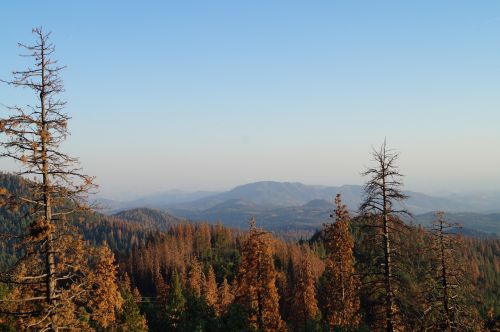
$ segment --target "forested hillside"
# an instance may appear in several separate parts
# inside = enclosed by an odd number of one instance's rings
[[[160,214],[156,211],[138,210],[121,218],[92,212],[78,215],[73,221],[87,241],[95,245],[107,243],[116,255],[125,296],[130,293],[129,304],[136,311],[135,320],[142,321],[141,315],[145,316],[149,331],[164,331],[166,326],[173,331],[241,331],[258,329],[260,323],[262,330],[325,331],[336,321],[331,312],[345,304],[337,298],[330,298],[326,295],[335,291],[332,274],[335,249],[349,252],[349,245],[343,249],[338,246],[343,240],[332,227],[334,220],[322,231],[313,236],[310,241],[286,242],[252,224],[249,230],[230,229],[221,224],[191,223]],[[500,239],[463,238],[456,254],[466,272],[468,288],[461,294],[469,314],[485,328],[497,325],[500,312],[500,259]],[[398,305],[405,329],[419,330],[432,319],[425,314],[427,303],[426,292],[432,271],[431,234],[421,227],[411,227],[396,240],[400,245],[401,265],[398,272],[401,277]],[[378,295],[373,293],[370,284],[373,260],[377,250],[367,238],[366,220],[359,218],[348,220],[348,234],[353,234],[353,270],[361,287],[354,290],[350,298],[359,301],[359,310],[355,310],[357,330],[367,330],[377,324]],[[11,211],[5,208],[0,209],[2,234],[20,229],[22,217],[19,211]],[[24,191],[24,181],[15,176],[2,173],[0,186],[10,191]],[[2,262],[9,261],[9,256],[15,252],[3,241],[2,250]]]

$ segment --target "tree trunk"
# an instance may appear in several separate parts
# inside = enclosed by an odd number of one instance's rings
[[[385,175],[382,177],[383,181],[383,188],[382,186],[383,194],[383,225],[384,247],[384,268],[386,299],[385,298],[386,312],[386,332],[392,332],[395,330],[394,321],[394,315],[392,275],[391,249],[391,245],[389,233],[390,233],[389,225],[388,206],[386,191]]]
[[[449,300],[448,277],[447,272],[448,274],[445,253],[443,229],[443,223],[444,222],[440,221],[439,230],[440,249],[441,259],[441,280],[443,291],[443,301],[444,311],[445,317],[446,331],[451,331],[450,309]]]
[[[46,296],[48,305],[51,307],[55,306],[56,295],[55,264],[55,259],[54,236],[52,229],[52,208],[49,173],[49,162],[47,156],[47,148],[49,136],[48,126],[46,120],[46,106],[45,95],[46,91],[45,60],[44,48],[42,44],[41,58],[42,68],[40,99],[41,113],[41,145],[42,149],[41,153],[43,180],[43,194],[45,218],[46,226],[49,227],[45,246],[46,254],[46,260],[45,267],[47,276],[46,285]],[[50,330],[57,331],[56,319],[54,311],[51,311],[50,318]]]
[[[263,298],[261,290],[262,290],[261,285],[263,281],[262,278],[261,264],[262,266],[261,259],[261,254],[259,250],[258,257],[257,268],[258,273],[257,276],[258,284],[257,289],[258,311],[258,315],[257,319],[258,327],[259,331],[263,331],[264,324],[263,319]]]

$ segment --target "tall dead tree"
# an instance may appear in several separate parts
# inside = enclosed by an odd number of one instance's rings
[[[424,318],[425,325],[425,329],[429,331],[460,331],[469,330],[473,331],[479,329],[480,324],[476,310],[468,306],[464,298],[464,294],[470,287],[466,280],[463,265],[461,263],[460,254],[458,250],[462,243],[462,237],[456,232],[460,225],[446,220],[443,212],[437,212],[431,227],[432,241],[430,247],[431,272],[427,290],[426,291],[426,300],[427,306]]]
[[[365,195],[360,208],[360,214],[370,221],[367,226],[375,230],[373,243],[382,253],[381,260],[375,259],[377,266],[373,274],[372,287],[376,288],[381,286],[383,290],[384,322],[383,324],[386,331],[395,331],[400,329],[397,316],[398,312],[395,295],[397,284],[397,279],[394,273],[394,260],[396,248],[393,242],[395,233],[404,228],[399,216],[400,214],[410,214],[405,210],[396,207],[396,203],[403,201],[408,197],[402,191],[401,174],[396,163],[399,154],[387,149],[386,140],[378,151],[374,150],[372,155],[375,166],[368,168],[362,175],[369,177],[364,188]],[[378,271],[379,267],[383,270]]]
[[[37,28],[32,30],[36,40],[34,45],[18,44],[27,53],[22,55],[33,61],[33,66],[25,70],[13,72],[13,80],[2,81],[12,86],[27,88],[35,93],[36,98],[32,105],[9,107],[9,116],[0,120],[0,129],[3,135],[1,156],[12,159],[20,164],[21,169],[17,174],[27,179],[28,191],[22,195],[7,194],[9,203],[23,207],[25,213],[26,233],[15,235],[13,239],[21,257],[9,270],[2,273],[1,282],[9,285],[12,290],[8,298],[0,301],[0,311],[4,314],[16,316],[19,328],[53,331],[77,327],[81,323],[77,311],[84,307],[89,290],[96,286],[92,283],[83,240],[68,223],[68,218],[72,213],[86,209],[86,194],[94,187],[93,178],[82,174],[77,160],[62,152],[60,146],[68,134],[67,123],[70,118],[64,111],[65,102],[58,98],[64,87],[59,74],[63,68],[52,58],[55,48],[41,28]]]

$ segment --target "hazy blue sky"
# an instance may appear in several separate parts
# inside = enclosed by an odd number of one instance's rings
[[[0,78],[9,78],[10,70],[24,68],[27,60],[18,58],[17,42],[32,42],[31,27],[41,25],[52,32],[58,59],[69,67],[63,74],[66,86],[67,110],[73,117],[70,127],[72,135],[63,148],[79,157],[87,173],[96,175],[104,195],[113,196],[178,188],[220,190],[251,181],[278,180],[330,185],[363,183],[359,174],[368,163],[371,145],[378,146],[386,135],[390,145],[402,153],[400,163],[407,188],[426,192],[499,189],[500,185],[500,1],[255,1],[4,1],[0,6]],[[26,95],[2,84],[0,88],[0,104],[27,103]],[[3,170],[11,167],[4,161],[0,161]]]

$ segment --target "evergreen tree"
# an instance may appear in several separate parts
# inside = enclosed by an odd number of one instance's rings
[[[93,272],[89,276],[93,291],[91,295],[87,306],[90,310],[91,314],[91,319],[104,328],[111,326],[115,322],[116,313],[120,311],[123,301],[117,282],[117,273],[113,254],[107,245],[93,249],[95,252],[94,256],[96,260]]]
[[[139,304],[141,300],[140,295],[136,288],[132,293],[130,288],[124,288],[121,292],[123,300],[123,304],[122,309],[118,317],[119,317],[117,327],[118,332],[147,332],[148,328],[147,323],[145,318],[140,311]]]
[[[203,284],[204,275],[203,274],[202,266],[199,260],[195,257],[193,257],[191,261],[191,265],[188,277],[188,288],[195,296],[200,297],[201,295]]]
[[[354,259],[353,254],[354,242],[349,229],[350,218],[346,206],[342,204],[340,194],[336,194],[335,203],[336,207],[335,212],[335,223],[324,225],[324,241],[327,254],[325,275],[326,286],[325,301],[327,320],[330,327],[354,328],[358,326],[360,322],[359,307],[360,309],[360,302],[358,293],[360,285],[359,279],[354,268]]]
[[[214,270],[212,266],[210,265],[208,270],[208,274],[204,285],[204,297],[206,302],[210,307],[215,308],[218,299],[217,286]]]
[[[156,299],[157,303],[161,305],[162,306],[166,306],[167,305],[168,293],[168,284],[166,283],[164,278],[160,270],[159,264],[156,260],[153,267],[153,283],[155,290]]]
[[[251,221],[251,225],[248,238],[243,245],[242,250],[242,258],[237,277],[236,302],[244,305],[248,307],[250,311],[250,325],[261,331],[286,331],[286,326],[280,315],[279,308],[279,297],[276,286],[276,273],[274,267],[270,235],[268,233],[256,227],[254,217]]]
[[[176,330],[181,324],[184,317],[187,302],[182,291],[182,287],[177,271],[174,271],[171,278],[170,288],[167,299],[166,317],[168,326],[173,330]]]
[[[231,288],[227,280],[228,279],[224,277],[223,281],[219,288],[218,289],[218,302],[216,308],[216,312],[219,316],[220,315],[224,314],[227,310],[228,306],[232,303],[233,299],[233,295],[231,291]]]
[[[302,256],[299,266],[296,267],[296,281],[293,294],[292,307],[292,314],[293,319],[296,323],[296,325],[302,327],[300,330],[307,331],[312,331],[314,322],[320,318],[317,299],[316,296],[316,290],[314,277],[311,268],[311,263],[309,259],[309,254],[306,249],[305,252]]]

